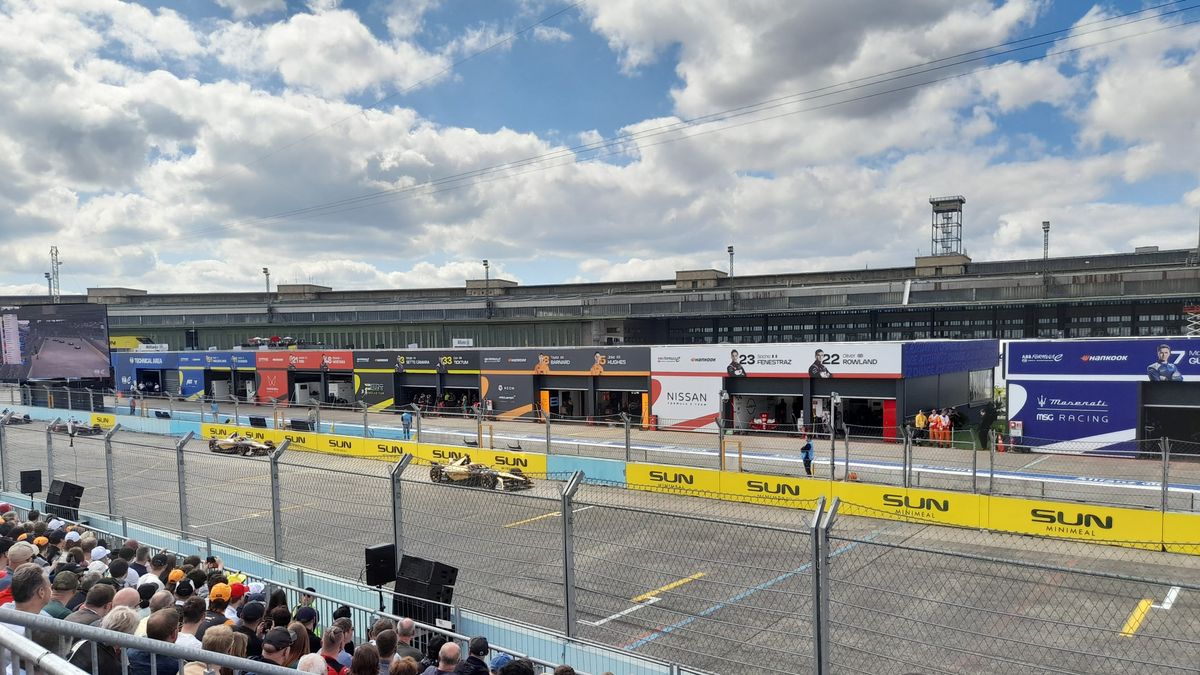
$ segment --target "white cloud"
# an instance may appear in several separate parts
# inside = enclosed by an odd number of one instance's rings
[[[229,22],[213,35],[212,43],[218,59],[224,65],[249,73],[277,72],[286,84],[334,98],[381,87],[400,88],[409,86],[442,70],[448,63],[444,56],[428,53],[413,43],[399,40],[390,42],[378,40],[352,10],[328,9],[312,14],[296,14],[284,22],[259,27]]]
[[[232,11],[232,15],[237,19],[242,19],[263,14],[280,11],[286,9],[286,0],[215,0],[218,5]]]
[[[436,1],[386,5],[387,38],[374,36],[357,13],[334,5],[270,21],[270,7],[256,13],[264,22],[217,21],[209,35],[171,12],[64,0],[54,3],[10,2],[0,5],[0,226],[6,256],[0,284],[39,290],[49,244],[62,247],[67,287],[126,285],[161,290],[258,289],[264,264],[276,279],[313,280],[340,288],[459,286],[487,256],[497,276],[553,282],[548,269],[583,280],[670,279],[677,268],[726,267],[725,245],[736,244],[738,274],[903,265],[928,246],[930,194],[966,194],[966,243],[976,260],[1040,255],[1040,221],[1051,219],[1055,253],[1127,250],[1141,244],[1192,246],[1200,179],[1198,126],[1180,110],[1200,109],[1199,37],[1188,29],[1072,57],[1069,62],[1009,66],[892,96],[708,133],[709,127],[627,141],[613,163],[563,157],[455,188],[406,190],[420,183],[563,149],[553,140],[504,128],[492,133],[431,123],[420,111],[398,106],[365,110],[343,96],[408,84],[501,37],[497,26],[477,25],[435,54],[414,45]],[[1004,41],[1039,13],[1040,3],[953,2],[744,5],[736,12],[717,0],[644,2],[613,0],[588,6],[589,21],[631,72],[668,53],[679,54],[673,115],[633,122],[623,131],[651,133],[690,114],[725,108]],[[1126,184],[1168,172],[1193,178],[1177,202],[1146,207],[1120,195]],[[1007,117],[1036,103],[1077,127],[1080,141],[1007,130]],[[390,190],[390,199],[350,203],[316,216],[261,219],[264,215]],[[158,62],[211,63],[212,58],[233,71],[230,78],[212,82],[167,70]],[[566,129],[561,137],[600,142],[599,132]]]
[[[443,49],[443,53],[455,58],[469,56],[489,48],[495,51],[507,51],[511,49],[514,41],[505,39],[509,33],[496,24],[486,23],[468,28],[460,35],[448,43]]]
[[[423,25],[424,15],[440,6],[440,0],[393,0],[386,8],[386,24],[391,35],[396,38],[406,39],[418,33]]]
[[[568,42],[572,40],[572,35],[563,29],[552,26],[542,25],[538,25],[532,30],[531,35],[535,41],[544,42]]]

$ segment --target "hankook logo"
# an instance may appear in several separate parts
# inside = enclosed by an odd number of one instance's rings
[[[1085,355],[1087,354],[1081,356],[1081,361],[1086,362],[1124,362],[1128,361],[1129,357],[1128,355]]]

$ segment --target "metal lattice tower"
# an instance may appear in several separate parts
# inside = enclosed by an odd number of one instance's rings
[[[56,304],[60,302],[60,271],[61,262],[58,255],[58,250],[57,246],[51,246],[50,250],[51,268],[50,276],[51,296],[52,302]]]
[[[931,256],[963,255],[962,238],[962,211],[966,200],[962,195],[928,199],[932,206],[931,249]]]
[[[1183,308],[1184,316],[1186,323],[1186,335],[1190,337],[1200,337],[1200,305],[1188,305]]]

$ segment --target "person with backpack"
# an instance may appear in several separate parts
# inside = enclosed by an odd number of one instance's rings
[[[347,637],[342,628],[336,625],[331,625],[322,632],[320,656],[325,660],[328,670],[328,675],[349,675],[350,670],[339,661],[338,656],[344,648]]]

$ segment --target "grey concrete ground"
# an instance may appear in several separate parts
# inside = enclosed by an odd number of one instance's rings
[[[1189,585],[1200,579],[1200,558],[1185,556],[843,516],[835,525],[831,563],[832,658],[835,672],[1193,672],[1200,659],[1200,591]],[[811,552],[805,511],[585,485],[575,502],[575,568],[581,636],[720,673],[810,671],[812,598]],[[557,483],[541,481],[528,493],[497,493],[430,484],[424,467],[412,466],[404,484],[405,549],[410,553],[443,561],[461,568],[454,601],[470,608],[556,629],[563,628],[562,542]],[[362,548],[391,537],[391,512],[386,463],[296,452],[286,454],[281,468],[285,561],[353,578],[362,573]],[[268,466],[264,460],[214,455],[197,441],[185,453],[188,531],[268,556],[272,551]],[[160,437],[122,432],[114,448],[116,511],[130,518],[168,528],[180,527],[176,455]],[[54,437],[54,475],[86,486],[83,508],[107,510],[103,446],[98,439]],[[7,427],[10,482],[21,468],[46,468],[44,425]],[[1182,586],[1170,608],[1151,608],[1130,638],[1120,633],[1143,598],[1162,605],[1172,586]]]

